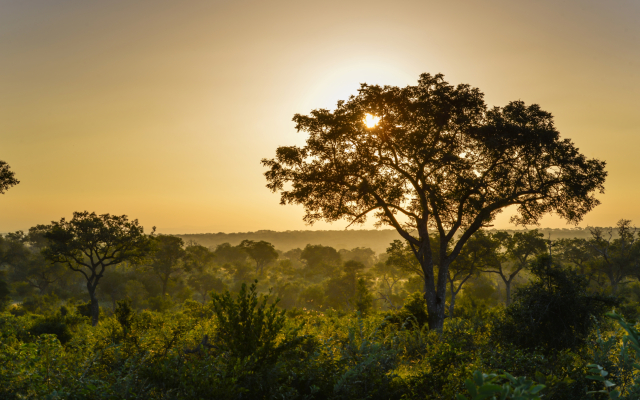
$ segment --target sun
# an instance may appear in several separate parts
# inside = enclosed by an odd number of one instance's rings
[[[363,121],[367,127],[368,128],[372,128],[376,126],[380,120],[380,117],[374,116],[370,114],[366,114],[365,119],[364,117]]]

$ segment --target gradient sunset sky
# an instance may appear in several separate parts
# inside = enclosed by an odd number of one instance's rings
[[[292,116],[319,108],[333,108],[336,102],[356,92],[360,83],[403,86],[416,84],[420,72],[443,73],[450,84],[468,83],[483,90],[488,106],[501,106],[514,99],[537,104],[553,114],[561,136],[571,138],[586,156],[607,160],[609,173],[601,203],[580,225],[613,226],[620,217],[640,223],[640,0],[501,1],[124,1],[0,0],[0,158],[9,164],[21,183],[0,196],[0,232],[10,232],[70,216],[74,210],[127,215],[163,233],[233,232],[262,230],[344,229],[346,222],[305,226],[301,207],[279,206],[279,196],[266,190],[260,159],[273,157],[277,146],[305,143],[305,134],[295,132]],[[571,227],[553,216],[543,219],[542,227]],[[513,228],[504,212],[496,223],[497,228]]]

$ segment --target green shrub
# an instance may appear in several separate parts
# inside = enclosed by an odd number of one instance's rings
[[[524,377],[517,378],[507,373],[499,374],[484,374],[477,370],[473,375],[473,379],[466,380],[466,387],[471,400],[497,399],[506,400],[540,400],[541,396],[540,393],[546,386]],[[468,400],[463,394],[457,394],[456,398],[459,400]]]
[[[339,363],[342,364],[343,372],[338,377],[333,389],[333,399],[389,399],[397,396],[397,389],[393,385],[393,380],[396,376],[392,371],[396,366],[398,353],[397,349],[384,344],[380,339],[380,332],[379,327],[367,335],[364,328],[363,321],[358,314],[355,327],[349,327],[348,339],[341,345]]]
[[[91,302],[86,302],[82,303],[78,303],[76,306],[76,309],[79,315],[89,318],[91,318],[92,314],[91,313]]]
[[[405,327],[409,329],[415,328],[420,329],[428,323],[428,317],[426,305],[422,292],[415,292],[406,297],[405,303],[401,309],[394,312],[387,313],[387,321],[400,327]]]
[[[53,317],[43,318],[34,324],[30,329],[31,334],[35,336],[39,336],[43,334],[51,334],[55,335],[62,345],[72,339],[72,334],[68,326],[60,316],[55,316]]]
[[[283,332],[286,322],[285,311],[276,309],[277,301],[267,307],[269,296],[263,296],[260,300],[257,291],[256,281],[249,288],[243,283],[235,301],[227,290],[223,295],[211,293],[212,307],[217,320],[217,324],[214,334],[214,342],[219,351],[226,352],[235,357],[242,358],[251,357],[255,359],[257,365],[272,363],[284,352],[302,343],[304,338],[297,336],[297,329],[287,332]],[[284,333],[284,338],[278,341],[278,336]]]
[[[606,315],[615,321],[627,332],[623,339],[623,343],[616,361],[612,367],[617,371],[617,380],[606,370],[599,364],[592,364],[588,365],[589,371],[588,379],[601,383],[603,389],[589,392],[591,394],[600,393],[607,396],[610,400],[623,399],[636,400],[640,398],[640,332],[637,327],[630,324],[621,316],[615,313],[610,313]],[[614,348],[613,343],[616,339],[605,341],[600,337],[598,343],[605,354],[597,354],[601,357],[596,357],[596,362],[602,362],[602,356],[607,356]]]
[[[160,295],[159,296],[149,297],[147,300],[150,309],[154,311],[161,312],[166,312],[173,308],[174,304],[172,300],[168,296]]]
[[[374,298],[370,292],[367,286],[365,278],[358,278],[355,297],[354,300],[355,305],[355,309],[363,315],[367,315],[371,310],[373,306]]]
[[[497,321],[493,334],[495,342],[511,344],[523,349],[531,350],[539,349],[546,354],[563,350],[575,350],[583,346],[595,326],[594,315],[598,320],[604,315],[606,308],[618,303],[615,298],[588,294],[586,279],[571,269],[565,269],[552,265],[550,257],[542,255],[530,270],[537,279],[533,282],[517,290],[514,296],[514,301],[505,311],[504,318]]]
[[[9,295],[10,295],[9,285],[7,283],[4,279],[4,271],[0,271],[0,311],[2,311],[9,305],[11,300]]]
[[[132,325],[135,319],[136,314],[134,310],[131,305],[131,301],[127,299],[117,301],[115,312],[114,312],[116,320],[117,320],[121,327],[123,332],[123,336],[126,338],[128,334],[131,330]]]
[[[59,302],[58,297],[54,294],[49,294],[47,295],[35,295],[26,299],[20,304],[20,308],[21,308],[27,312],[35,314],[46,315],[53,314],[56,310],[58,306]]]

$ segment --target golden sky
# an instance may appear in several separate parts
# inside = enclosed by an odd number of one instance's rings
[[[402,86],[416,83],[420,72],[443,73],[450,84],[468,83],[481,89],[489,106],[520,99],[552,112],[561,135],[572,139],[586,156],[607,160],[609,175],[601,205],[587,216],[582,225],[612,226],[621,217],[640,223],[640,1],[632,0],[517,1],[513,0],[453,1],[210,1],[142,1],[0,0],[0,159],[10,164],[21,183],[0,196],[0,232],[12,231],[70,216],[74,210],[127,215],[163,233],[225,232],[306,229],[301,207],[279,206],[279,196],[266,190],[260,158],[272,157],[278,145],[304,144],[304,134],[295,132],[292,115],[321,107],[328,108],[357,90],[361,82]],[[347,223],[315,224],[312,229],[343,229]],[[548,216],[541,226],[565,227],[564,222]],[[505,214],[495,223],[498,228],[511,227]]]

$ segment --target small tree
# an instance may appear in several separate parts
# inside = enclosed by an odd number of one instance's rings
[[[205,302],[208,292],[212,290],[220,292],[226,289],[226,286],[222,280],[211,272],[220,268],[214,265],[215,255],[210,249],[194,242],[190,242],[185,249],[186,252],[185,263],[191,272],[191,275],[188,280],[189,285],[201,296],[203,304]]]
[[[372,299],[366,286],[366,282],[361,275],[366,266],[360,262],[351,260],[344,263],[342,267],[342,272],[333,276],[326,281],[326,287],[327,305],[337,308],[347,307],[349,309],[359,309],[359,304],[365,305],[366,302]]]
[[[271,243],[264,241],[260,241],[256,242],[251,240],[244,240],[240,243],[239,247],[243,249],[256,264],[256,274],[260,275],[267,265],[277,260],[278,254],[274,247]]]
[[[276,309],[277,299],[273,304],[268,305],[269,296],[258,296],[256,282],[248,287],[243,283],[235,301],[228,291],[221,295],[212,293],[212,308],[217,320],[216,328],[213,341],[220,352],[228,352],[232,357],[245,358],[252,357],[258,368],[271,364],[276,361],[279,356],[288,350],[301,344],[304,338],[299,336],[297,329],[287,331],[285,327],[286,323],[285,311]]]
[[[44,225],[39,225],[29,229],[29,233],[25,236],[21,230],[6,236],[12,242],[13,254],[11,258],[12,272],[11,277],[14,282],[23,282],[38,290],[41,295],[48,293],[52,284],[59,281],[68,271],[63,265],[46,260],[41,251],[47,246],[47,241],[44,237],[46,229]]]
[[[304,278],[320,275],[324,275],[331,276],[335,272],[342,261],[340,255],[335,248],[328,246],[308,244],[301,252],[300,259],[307,263],[303,269]]]
[[[398,308],[401,301],[400,297],[397,293],[396,284],[408,275],[407,271],[398,267],[393,263],[388,262],[389,258],[384,262],[377,262],[372,269],[373,274],[380,280],[380,289],[378,292],[382,299],[388,303],[391,308]]]
[[[585,158],[569,139],[562,139],[554,126],[552,115],[536,105],[527,106],[521,101],[512,102],[503,108],[486,108],[481,91],[468,85],[451,86],[439,75],[422,74],[417,85],[404,88],[362,85],[357,96],[338,102],[335,112],[324,109],[313,110],[310,115],[294,115],[296,129],[309,134],[305,146],[279,147],[274,159],[263,159],[268,188],[281,194],[281,204],[300,204],[305,208],[305,222],[346,220],[353,224],[364,223],[368,214],[373,214],[380,225],[392,226],[408,242],[423,272],[425,298],[429,312],[429,328],[441,330],[443,326],[449,267],[469,239],[477,230],[490,224],[503,209],[514,205],[518,211],[511,221],[524,225],[536,224],[545,213],[554,212],[569,222],[576,223],[599,203],[594,192],[603,191],[605,162]],[[430,247],[430,237],[435,237],[439,248],[435,254]],[[437,257],[441,261],[436,275],[434,261]]]
[[[592,238],[587,242],[596,256],[592,265],[597,273],[605,276],[609,281],[613,295],[617,294],[619,286],[628,282],[627,279],[631,277],[638,277],[640,274],[640,237],[636,237],[636,228],[632,228],[630,220],[620,219],[617,224],[617,238],[613,239],[613,229],[590,228]]]
[[[448,279],[450,290],[449,316],[453,318],[455,305],[456,297],[464,285],[472,276],[477,275],[482,268],[491,265],[495,265],[497,259],[495,250],[496,244],[490,235],[482,230],[478,230],[469,240],[467,244],[463,249],[458,257],[450,266]]]
[[[229,264],[244,263],[247,261],[248,255],[243,249],[238,246],[233,246],[229,243],[223,243],[215,247],[214,254],[216,258],[216,261],[222,265],[229,263]]]
[[[503,320],[497,323],[493,333],[498,343],[511,343],[521,348],[528,349],[540,348],[549,353],[566,349],[574,350],[584,345],[595,323],[594,317],[601,318],[609,307],[618,304],[614,298],[590,294],[586,291],[587,283],[586,279],[571,269],[563,269],[553,264],[549,255],[541,255],[530,268],[536,280],[516,291],[515,300],[507,309]]]
[[[111,301],[113,310],[116,310],[118,301],[126,296],[126,285],[129,280],[126,274],[115,270],[102,277],[98,291],[101,297],[104,296],[108,297]]]
[[[213,267],[213,263],[216,258],[215,254],[211,250],[204,246],[198,244],[194,242],[190,242],[185,249],[186,253],[185,259],[185,263],[188,264],[190,270],[200,271],[205,271],[210,268]]]
[[[413,273],[423,278],[424,278],[424,273],[419,262],[415,257],[410,244],[408,242],[399,240],[394,240],[386,250],[388,257],[385,264],[396,266],[395,267],[408,273]]]
[[[594,272],[592,265],[597,255],[597,254],[585,238],[563,238],[554,241],[552,247],[554,250],[554,256],[560,259],[563,263],[574,266],[590,283],[593,278]]]
[[[348,261],[352,260],[360,262],[365,265],[365,267],[369,268],[373,266],[375,262],[375,253],[372,249],[365,247],[357,247],[350,250],[344,249],[339,250],[338,252],[340,255],[342,261]]]
[[[203,305],[205,303],[208,293],[212,291],[219,293],[226,290],[227,286],[222,279],[216,276],[209,272],[197,272],[191,276],[188,281],[189,285],[201,296]]]
[[[164,235],[160,235],[155,237],[153,241],[154,249],[151,255],[151,262],[148,267],[160,280],[162,284],[162,295],[167,296],[167,286],[170,279],[188,267],[184,262],[187,254],[184,248],[184,244],[183,239],[175,236]]]
[[[118,216],[107,214],[98,215],[86,211],[82,212],[74,212],[72,219],[68,221],[63,218],[58,222],[53,221],[48,227],[44,236],[49,242],[47,246],[43,251],[46,258],[52,262],[62,264],[83,275],[86,280],[86,285],[91,303],[92,326],[97,326],[99,319],[99,303],[96,294],[97,287],[106,270],[110,267],[123,262],[140,263],[150,250],[150,239],[144,233],[143,227],[139,225],[137,220],[129,221],[126,215]]]
[[[529,266],[530,262],[538,255],[544,252],[547,248],[547,241],[544,240],[544,235],[535,230],[524,232],[517,232],[511,235],[507,232],[499,232],[493,235],[493,239],[497,242],[493,246],[494,251],[499,251],[498,248],[501,247],[503,252],[498,256],[493,258],[494,261],[487,267],[481,269],[483,272],[494,273],[500,277],[505,285],[505,300],[507,307],[511,302],[511,291],[514,280],[521,271]]]

